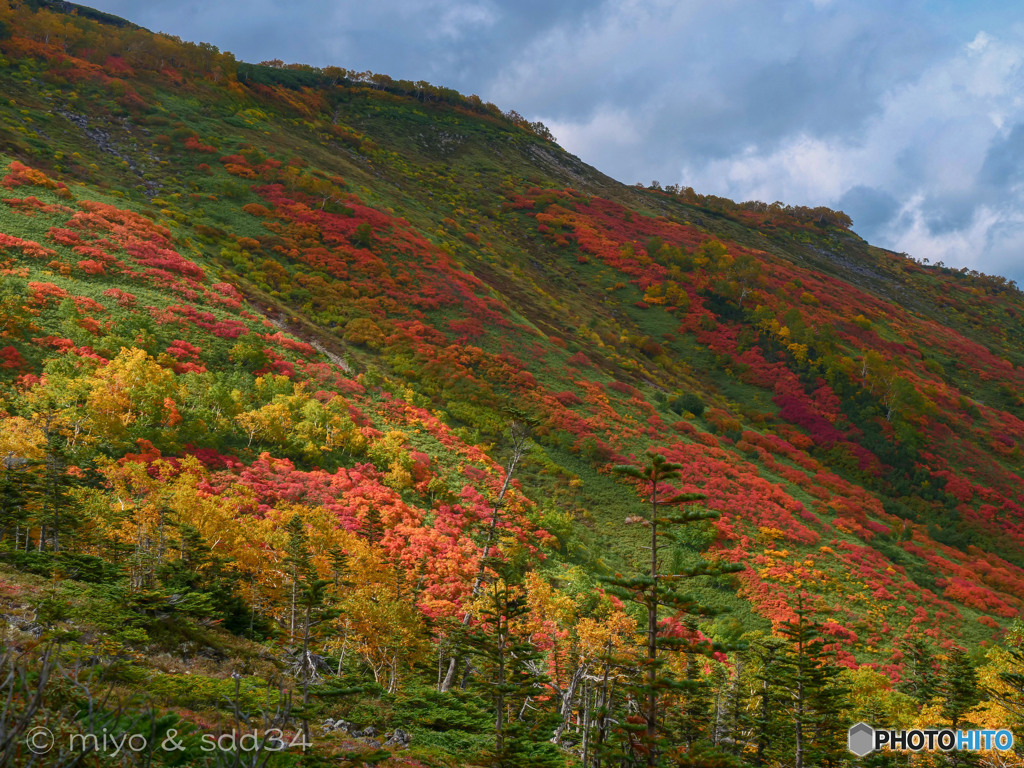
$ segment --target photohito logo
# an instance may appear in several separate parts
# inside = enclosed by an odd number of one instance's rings
[[[973,751],[990,750],[1007,751],[1013,748],[1014,737],[1011,731],[1005,729],[997,730],[985,730],[917,729],[906,730],[876,729],[864,722],[859,722],[848,729],[848,750],[860,758],[887,747],[891,750],[928,751]]]
[[[861,758],[874,750],[874,729],[869,725],[863,722],[859,722],[851,727],[848,732],[848,750]]]

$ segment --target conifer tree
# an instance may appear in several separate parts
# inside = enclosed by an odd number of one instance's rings
[[[747,708],[749,703],[744,687],[744,680],[747,664],[746,655],[736,654],[731,668],[723,663],[717,663],[713,674],[717,684],[713,743],[729,753],[737,756],[741,751],[744,738],[744,730],[748,720]]]
[[[678,478],[683,465],[667,461],[661,454],[648,450],[646,464],[642,467],[623,465],[615,468],[616,472],[638,480],[643,484],[651,506],[647,516],[630,518],[629,522],[639,522],[650,529],[649,566],[644,572],[626,578],[619,574],[605,579],[610,593],[640,604],[646,612],[646,656],[641,669],[642,679],[633,686],[640,710],[639,721],[627,727],[632,733],[633,752],[642,756],[647,766],[660,766],[670,743],[664,732],[664,715],[660,703],[663,695],[672,692],[694,695],[699,687],[695,680],[678,680],[666,667],[666,652],[693,651],[693,637],[671,637],[659,630],[659,608],[665,608],[682,617],[706,614],[713,612],[677,587],[680,580],[701,576],[712,576],[735,572],[743,568],[738,564],[718,564],[704,561],[682,573],[662,574],[661,551],[678,543],[673,528],[720,517],[719,512],[703,509],[693,509],[671,514],[664,513],[662,508],[694,503],[705,498],[702,494],[673,492],[667,483]]]
[[[1009,690],[1004,692],[986,691],[988,697],[996,702],[1019,721],[1024,722],[1024,651],[1018,646],[1012,646],[1007,649],[1008,657],[1005,662],[1005,668],[997,673],[998,680]]]
[[[380,542],[383,536],[383,527],[379,510],[376,505],[371,503],[367,509],[365,517],[361,523],[358,530],[358,534],[372,544],[376,544]]]
[[[530,427],[524,419],[514,419],[509,426],[509,434],[511,451],[505,470],[505,476],[500,490],[492,506],[490,519],[485,533],[480,564],[473,586],[472,596],[479,594],[485,578],[485,564],[489,562],[499,531],[499,525],[502,519],[502,508],[505,496],[511,483],[515,470],[525,454],[529,445]],[[455,677],[458,654],[453,652],[449,660],[447,671],[439,685],[439,692],[446,692],[450,689]],[[458,639],[470,622],[472,615],[471,611],[466,611],[462,618],[462,627],[453,631],[454,639]],[[469,661],[467,657],[463,675],[464,684],[469,672]]]
[[[843,744],[839,714],[845,706],[846,689],[839,683],[839,671],[826,657],[820,628],[806,604],[806,595],[800,590],[795,609],[796,618],[780,627],[780,633],[789,641],[781,676],[782,685],[789,694],[789,713],[793,728],[794,768],[808,766],[834,766],[846,756],[839,747]]]
[[[489,579],[482,593],[483,605],[477,613],[478,622],[468,637],[469,652],[478,659],[486,694],[494,706],[495,722],[495,744],[488,763],[497,768],[541,768],[558,765],[557,752],[547,741],[531,738],[527,719],[536,696],[543,693],[544,677],[533,664],[542,658],[527,638],[518,633],[516,623],[530,611],[520,589],[500,577]]]
[[[249,608],[238,594],[236,573],[230,570],[231,559],[216,554],[197,529],[185,523],[175,522],[174,527],[177,531],[178,539],[174,546],[179,556],[162,563],[156,574],[163,590],[174,594],[177,601],[176,608],[187,612],[198,613],[205,602],[209,607],[209,612],[221,619],[225,628],[237,634],[247,633],[254,637]]]
[[[942,678],[939,684],[939,692],[943,699],[942,714],[948,720],[951,727],[955,729],[964,724],[966,714],[982,699],[978,681],[978,676],[973,664],[963,649],[955,648],[950,653],[945,662]]]
[[[294,643],[297,612],[299,605],[299,594],[313,573],[313,568],[309,550],[309,541],[301,515],[295,513],[286,525],[288,537],[285,547],[285,556],[284,561],[288,570],[290,586],[290,599],[289,640]]]
[[[842,669],[832,658],[822,657],[817,667],[812,670],[812,685],[810,705],[817,717],[813,725],[811,759],[812,764],[826,768],[836,768],[844,763],[849,756],[846,739],[849,723],[843,721],[841,714],[848,706],[849,687],[843,682]]]
[[[951,651],[946,659],[937,691],[942,699],[941,712],[952,730],[969,729],[967,714],[981,701],[982,693],[977,672],[971,660],[963,649],[956,648]],[[947,754],[948,764],[957,768],[978,765],[980,761],[976,753],[960,750],[953,750]]]
[[[905,671],[898,686],[899,690],[911,696],[919,703],[923,705],[927,703],[937,695],[938,682],[935,670],[935,659],[930,647],[921,637],[912,637],[901,642],[900,647],[906,659],[904,666]]]
[[[613,636],[609,634],[596,660],[597,672],[594,678],[595,700],[590,719],[593,723],[594,735],[584,734],[583,764],[585,768],[601,768],[622,763],[621,746],[612,737],[615,724],[624,720],[626,714],[622,705],[624,697],[618,694],[619,683],[626,673],[631,672],[635,665],[617,644]]]
[[[33,474],[26,470],[27,460],[10,453],[0,461],[0,536],[10,542],[10,549],[19,550],[23,535],[26,547],[28,540],[28,522],[30,518],[33,499],[40,491],[39,483]]]
[[[782,675],[784,652],[784,643],[777,638],[770,637],[752,647],[752,654],[759,665],[754,677],[755,685],[750,707],[750,723],[755,751],[752,761],[753,766],[766,766],[784,739],[780,719],[782,699]]]
[[[296,610],[300,612],[301,646],[296,669],[303,695],[301,712],[304,739],[306,744],[311,743],[308,718],[311,688],[318,676],[318,672],[324,662],[310,651],[310,643],[313,628],[337,615],[327,604],[327,586],[332,582],[320,578],[312,559],[308,536],[302,516],[296,512],[292,517],[286,527],[288,534],[286,549],[286,562],[290,568],[292,593],[291,630],[290,636],[293,643],[295,638]]]
[[[62,549],[61,538],[71,533],[78,521],[74,511],[74,506],[69,492],[71,487],[75,484],[68,472],[69,464],[69,453],[60,436],[54,431],[46,429],[46,455],[42,462],[43,471],[41,481],[39,522],[40,526],[39,549],[44,551],[48,538],[52,551],[57,552]]]
[[[712,719],[711,710],[712,692],[710,683],[705,679],[700,670],[702,659],[696,644],[692,639],[696,638],[698,631],[696,617],[688,614],[683,623],[687,634],[691,640],[691,644],[682,651],[686,661],[684,681],[686,686],[685,701],[682,709],[678,731],[681,741],[691,751],[699,739],[705,736],[710,737]]]

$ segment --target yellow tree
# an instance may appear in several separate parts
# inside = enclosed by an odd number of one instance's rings
[[[121,551],[128,551],[128,570],[130,587],[134,591],[153,588],[157,571],[167,557],[176,539],[173,535],[173,512],[170,500],[174,492],[173,467],[164,460],[151,463],[131,462],[110,465],[105,473],[115,499],[113,519],[109,521],[108,539],[115,563]]]
[[[116,444],[132,443],[130,432],[139,437],[159,428],[162,444],[170,443],[168,429],[175,427],[181,420],[177,410],[177,393],[173,373],[161,366],[143,349],[122,347],[118,355],[105,366],[100,367],[83,382],[87,390],[87,408],[91,427],[99,434]]]
[[[402,674],[426,654],[426,635],[421,615],[409,596],[400,590],[402,580],[379,548],[364,541],[352,542],[349,554],[349,566],[353,584],[342,606],[358,654],[371,670],[376,682],[391,693],[397,691]]]

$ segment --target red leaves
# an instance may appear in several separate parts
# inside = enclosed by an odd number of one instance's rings
[[[150,308],[150,312],[156,322],[160,324],[176,324],[183,328],[194,326],[206,329],[216,336],[227,339],[235,339],[249,331],[246,325],[240,321],[229,319],[219,319],[211,312],[197,310],[193,307],[185,305],[178,305],[159,309],[154,307]]]
[[[92,260],[82,260],[77,262],[78,268],[89,275],[101,275],[105,274],[105,265],[99,262]]]
[[[26,362],[17,349],[12,346],[0,347],[0,369],[12,369],[16,370],[21,368],[26,367]]]
[[[137,302],[136,297],[132,294],[124,291],[118,288],[111,288],[104,290],[103,295],[114,298],[118,305],[123,308],[131,308],[135,306]]]
[[[950,578],[944,591],[945,597],[976,609],[1007,618],[1015,617],[1019,611],[1011,607],[993,592],[986,588],[973,584],[962,578],[954,576]]]
[[[28,285],[30,293],[30,299],[31,303],[41,306],[46,306],[51,299],[59,301],[69,296],[68,292],[64,289],[52,283],[46,282],[30,282]]]
[[[53,258],[57,255],[56,252],[35,242],[2,233],[0,233],[0,252],[12,249],[18,249],[26,256],[38,259]]]
[[[194,361],[198,360],[201,349],[183,340],[175,340],[167,347],[166,353],[181,361],[188,360]]]
[[[215,147],[200,142],[196,136],[189,136],[186,140],[184,145],[187,150],[204,153],[214,153],[217,151]]]
[[[191,261],[184,258],[172,249],[159,247],[154,241],[144,241],[142,242],[133,242],[126,245],[127,252],[134,257],[137,263],[157,270],[179,274],[197,281],[205,280],[205,275],[201,267]]]
[[[22,185],[43,187],[49,189],[66,189],[66,185],[52,180],[41,171],[29,167],[17,161],[12,161],[9,167],[9,173],[0,181],[0,185],[9,189]]]

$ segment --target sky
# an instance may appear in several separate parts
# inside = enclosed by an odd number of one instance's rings
[[[564,148],[619,181],[690,185],[698,192],[746,200],[838,208],[852,216],[855,231],[873,243],[917,258],[1009,277],[1024,284],[1024,8],[1007,0],[497,0],[199,0],[85,0],[89,4],[154,30],[213,44],[250,63],[272,59],[385,73],[397,79],[424,80],[472,94],[546,124]]]

